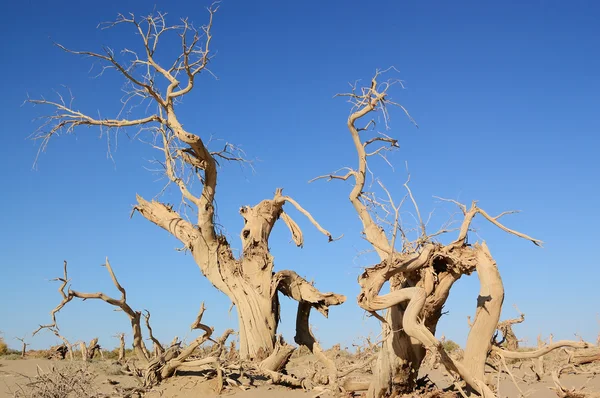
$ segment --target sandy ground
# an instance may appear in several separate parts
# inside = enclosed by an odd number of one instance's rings
[[[40,359],[19,359],[15,360],[0,360],[0,398],[7,397],[14,397],[15,393],[26,386],[37,373],[47,371],[54,366],[61,369],[67,366],[80,366],[81,362],[55,361]],[[177,376],[148,393],[146,397],[156,398],[161,397],[216,397],[213,380],[206,381],[191,372]],[[291,390],[283,387],[271,385],[263,385],[244,391],[237,389],[227,388],[220,396],[230,396],[250,398],[303,397],[315,397],[315,392],[307,392],[299,390]],[[107,361],[95,361],[89,366],[95,376],[94,385],[101,392],[108,394],[114,391],[114,387],[108,381],[118,382],[118,385],[125,387],[135,386],[136,382],[132,377],[114,374],[114,367]],[[541,398],[556,397],[555,393],[549,389],[553,384],[550,376],[546,376],[539,382],[528,384],[521,380],[525,371],[514,369],[515,376],[518,380],[518,385],[524,396],[531,398]],[[600,392],[600,375],[563,375],[560,380],[565,388],[580,388],[586,385],[585,392]],[[507,376],[501,378],[499,397],[516,398],[522,396],[514,384]],[[448,385],[448,380],[440,369],[423,370],[441,389]],[[305,361],[297,360],[295,366],[300,368]],[[494,374],[493,379],[495,384],[497,379]],[[324,398],[329,395],[319,395]]]
[[[53,367],[62,368],[70,365],[70,361],[57,361],[41,359],[9,360],[0,360],[0,398],[14,397],[16,392],[24,390],[33,377],[39,372],[45,372]],[[172,379],[145,395],[150,398],[165,397],[216,397],[213,380],[206,381],[191,374],[184,374]],[[230,396],[250,398],[265,398],[288,397],[294,398],[309,397],[314,397],[315,394],[299,390],[291,390],[283,387],[263,385],[246,391],[228,388],[219,396]],[[99,391],[108,395],[115,390],[112,385],[108,383],[108,379],[119,382],[122,387],[132,387],[137,384],[132,377],[121,375],[112,375],[110,362],[92,362],[91,367],[96,375],[94,382]],[[76,366],[82,362],[74,361]]]

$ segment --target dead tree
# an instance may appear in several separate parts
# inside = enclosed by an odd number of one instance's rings
[[[86,348],[85,352],[86,354],[83,360],[90,361],[95,357],[96,352],[101,352],[101,348],[99,344],[98,343],[98,339],[97,337],[92,339]],[[85,343],[82,344],[85,346]]]
[[[525,314],[521,313],[515,305],[515,308],[520,315],[519,318],[510,319],[503,321],[499,322],[497,326],[497,330],[502,334],[502,338],[499,342],[495,342],[495,344],[504,348],[515,351],[519,348],[519,340],[514,333],[512,329],[512,325],[518,324],[524,322],[525,318]]]
[[[29,344],[25,342],[25,338],[24,337],[22,338],[16,337],[15,339],[20,341],[22,344],[21,358],[25,358],[26,353],[26,349]]]
[[[73,346],[59,331],[55,315],[62,307],[67,302],[71,300],[64,291],[69,281],[67,278],[67,263],[65,260],[64,265],[64,278],[59,277],[52,280],[62,282],[57,291],[61,294],[63,300],[62,300],[61,304],[51,311],[52,323],[47,325],[40,325],[38,329],[31,334],[34,336],[42,330],[45,329],[50,331],[57,337],[63,341],[63,345],[57,347],[55,351],[60,355],[60,359],[65,359],[67,352],[71,361],[74,359],[73,352]]]
[[[152,111],[135,118],[123,118],[120,114],[113,118],[93,117],[76,109],[70,101],[61,97],[56,101],[32,98],[31,103],[54,109],[55,113],[45,117],[45,122],[33,136],[41,142],[40,151],[44,150],[49,140],[59,133],[71,134],[79,127],[97,127],[111,135],[125,128],[140,129],[135,136],[148,143],[164,158],[160,163],[168,180],[182,195],[182,208],[193,208],[196,214],[192,220],[170,205],[138,196],[134,210],[151,222],[164,229],[182,242],[184,250],[189,250],[204,276],[218,289],[227,295],[236,307],[239,321],[240,356],[244,359],[262,360],[274,351],[279,315],[278,294],[295,290],[301,294],[292,296],[301,304],[307,303],[327,317],[329,306],[344,303],[345,296],[331,293],[321,293],[293,271],[274,272],[274,262],[269,250],[269,237],[276,221],[282,219],[288,227],[297,246],[302,247],[304,242],[300,227],[283,208],[286,203],[308,218],[311,223],[332,242],[332,236],[297,202],[277,189],[274,196],[255,205],[241,207],[240,212],[245,224],[240,234],[242,247],[240,257],[234,257],[230,244],[215,226],[215,199],[218,176],[218,161],[223,160],[244,162],[242,154],[234,145],[228,144],[216,151],[209,149],[207,141],[185,128],[177,104],[197,86],[198,76],[204,72],[210,73],[208,66],[212,56],[211,49],[213,20],[218,7],[210,7],[208,24],[197,30],[187,19],[182,19],[179,25],[167,25],[164,13],[136,19],[135,15],[120,15],[116,21],[102,26],[107,28],[127,26],[141,39],[142,53],[125,48],[120,56],[107,47],[103,52],[75,51],[60,45],[56,45],[67,53],[90,57],[102,65],[102,71],[113,69],[125,79],[127,92],[123,100],[125,113],[134,115],[141,108]],[[169,63],[158,60],[155,54],[160,43],[171,34],[177,34],[181,53]],[[129,108],[138,100],[145,105],[139,108]],[[302,296],[303,291],[310,291],[310,299]]]
[[[63,360],[65,359],[67,353],[69,352],[71,356],[71,360],[73,359],[72,356],[72,352],[65,344],[61,344],[61,345],[51,347],[48,354],[48,359],[53,359],[57,358]]]
[[[117,361],[120,363],[123,363],[125,359],[125,333],[121,333],[116,336],[113,337],[119,337],[119,342],[118,357]]]
[[[85,300],[92,299],[98,299],[118,308],[127,315],[130,321],[133,335],[133,346],[138,362],[138,367],[142,372],[146,387],[150,387],[173,375],[178,368],[186,363],[186,359],[192,355],[197,348],[210,338],[213,329],[201,323],[203,313],[205,309],[203,303],[200,311],[191,329],[201,329],[205,333],[182,350],[179,344],[174,345],[165,351],[157,340],[153,340],[154,344],[160,345],[160,354],[153,358],[146,348],[142,334],[141,321],[142,313],[131,308],[127,302],[127,292],[120,284],[107,258],[105,265],[114,285],[122,295],[119,300],[102,293],[88,293],[75,291],[70,288],[65,292],[65,288],[68,283],[67,262],[64,262],[63,277],[55,279],[63,282],[60,291],[63,298],[59,305],[51,311],[52,324],[40,326],[34,333],[38,333],[41,329],[58,330],[56,315],[74,298]],[[81,342],[82,355],[84,359],[91,360],[95,351],[100,349],[97,338],[94,338],[86,348],[85,342]],[[121,346],[124,356],[124,343],[123,334],[121,334]],[[146,325],[149,325],[149,312],[147,311]]]
[[[157,357],[164,353],[164,349],[159,341],[154,337],[152,329],[150,323],[150,319],[151,313],[147,310],[145,310],[145,314],[142,315],[144,315],[147,331],[148,329],[149,338],[153,343],[153,357]]]
[[[82,360],[83,361],[87,361],[88,359],[88,354],[87,347],[84,341],[80,341],[79,343]]]
[[[397,203],[381,181],[375,180],[383,200],[367,186],[368,160],[373,156],[385,156],[386,151],[398,147],[398,141],[383,133],[367,136],[375,123],[371,116],[379,113],[387,128],[389,106],[399,106],[410,117],[404,108],[389,98],[388,91],[394,84],[401,84],[400,80],[379,82],[381,72],[377,71],[369,86],[360,88],[355,85],[350,93],[337,95],[348,97],[353,108],[346,124],[358,156],[357,168],[345,167],[340,171],[312,179],[354,181],[349,198],[362,224],[362,233],[379,257],[380,263],[365,269],[358,279],[361,290],[357,300],[360,306],[382,322],[383,342],[368,390],[367,397],[380,397],[390,393],[410,392],[414,390],[419,368],[428,350],[436,354],[451,375],[464,381],[474,393],[492,398],[494,394],[485,381],[485,365],[499,319],[504,297],[504,290],[499,271],[486,243],[468,243],[468,235],[473,219],[478,215],[508,233],[527,240],[538,246],[542,245],[541,241],[508,228],[499,221],[501,217],[514,212],[505,212],[497,216],[491,216],[474,202],[469,207],[452,200],[462,214],[462,219],[454,229],[450,223],[435,233],[427,233],[427,220],[423,220],[418,205],[409,187],[410,175],[404,186],[408,194]],[[468,338],[462,361],[455,361],[448,355],[434,335],[451,287],[463,275],[468,275],[475,271],[478,275],[481,287],[475,315]],[[409,233],[400,216],[400,210],[405,199],[412,203],[417,224],[415,239],[409,239]],[[457,230],[457,236],[448,245],[438,242],[437,237]],[[494,347],[494,353],[508,357],[521,354]],[[379,294],[386,281],[390,283],[390,293]],[[566,342],[570,346],[582,346],[586,343]],[[383,316],[376,311],[387,310]],[[543,355],[544,349],[534,355]]]

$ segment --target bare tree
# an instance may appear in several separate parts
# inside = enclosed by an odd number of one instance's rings
[[[25,359],[26,353],[27,346],[30,344],[26,343],[26,342],[24,337],[20,338],[21,337],[15,337],[15,339],[20,341],[22,344],[21,357]]]
[[[497,326],[497,330],[502,334],[502,340],[496,343],[496,345],[511,350],[516,351],[519,347],[519,340],[512,329],[512,325],[518,324],[524,322],[525,318],[525,314],[521,313],[519,309],[515,306],[514,306],[520,316],[517,318],[510,319],[499,322]]]
[[[63,277],[56,280],[63,281],[60,291],[63,299],[51,312],[52,324],[42,325],[35,331],[34,335],[44,329],[54,331],[59,329],[57,323],[56,316],[65,306],[75,298],[83,300],[94,299],[101,300],[116,307],[127,315],[130,321],[133,335],[133,346],[144,381],[145,387],[150,387],[159,383],[164,379],[172,376],[179,367],[185,365],[187,360],[195,351],[198,347],[211,338],[213,329],[201,323],[205,308],[202,302],[201,310],[192,325],[192,329],[198,329],[205,332],[182,350],[180,344],[174,344],[165,351],[156,339],[152,338],[154,344],[160,347],[154,351],[154,356],[147,350],[143,338],[141,324],[142,313],[131,308],[127,302],[127,295],[126,291],[119,282],[107,258],[105,265],[114,285],[122,295],[119,299],[109,296],[102,292],[96,293],[78,292],[69,288],[65,291],[66,286],[69,282],[66,261],[64,262]],[[97,338],[93,338],[87,347],[84,341],[80,343],[83,361],[92,360],[96,351],[100,351]],[[124,334],[120,334],[121,347],[119,357],[120,362],[124,357]],[[149,325],[149,314],[146,318],[149,334],[152,329]],[[231,330],[227,330],[224,339],[231,334]]]
[[[274,272],[274,263],[268,247],[269,236],[277,220],[282,219],[288,227],[297,246],[303,246],[303,236],[299,226],[283,208],[287,202],[307,218],[315,227],[332,241],[332,236],[297,202],[277,189],[273,198],[264,200],[254,206],[241,206],[240,213],[244,220],[244,226],[240,234],[242,246],[241,256],[235,257],[225,236],[218,231],[215,222],[215,199],[218,176],[218,160],[244,162],[243,154],[233,145],[227,143],[221,150],[211,151],[202,137],[185,129],[177,107],[178,103],[196,87],[200,73],[211,73],[208,66],[212,57],[211,51],[213,19],[219,7],[213,5],[209,10],[209,21],[204,27],[196,28],[185,18],[176,25],[167,25],[164,13],[138,18],[133,15],[120,15],[115,22],[104,24],[103,28],[126,26],[141,38],[140,51],[124,48],[120,56],[110,48],[104,48],[103,52],[75,51],[58,44],[59,48],[69,53],[89,57],[101,64],[103,72],[112,68],[124,78],[126,83],[122,112],[114,118],[94,117],[76,109],[71,99],[59,96],[59,100],[31,99],[31,103],[53,108],[56,112],[48,116],[33,137],[42,141],[40,150],[44,150],[49,140],[59,133],[72,133],[78,127],[97,127],[111,135],[125,128],[137,128],[137,136],[158,151],[163,159],[159,161],[169,183],[181,192],[183,209],[191,208],[196,214],[191,218],[177,211],[170,205],[138,196],[134,210],[181,241],[185,250],[189,250],[204,275],[215,287],[228,296],[236,307],[239,321],[240,356],[244,359],[261,360],[272,354],[275,347],[279,313],[278,292],[283,293],[298,301],[302,312],[313,307],[327,317],[329,306],[344,303],[345,296],[332,293],[322,293],[293,271]],[[172,33],[179,36],[180,54],[168,62],[156,55],[159,44]],[[140,104],[152,112],[129,118],[122,117],[132,115]],[[309,342],[311,338],[300,337],[299,341]],[[138,315],[134,313],[132,321],[139,322]],[[303,329],[298,331],[299,336],[307,331]]]
[[[531,353],[519,353],[492,346],[492,340],[498,324],[504,296],[504,289],[498,268],[485,242],[469,244],[468,237],[473,219],[478,215],[509,234],[528,240],[537,246],[542,246],[541,241],[506,227],[499,218],[514,212],[505,212],[497,216],[491,216],[474,202],[468,207],[461,203],[451,200],[458,208],[463,217],[456,227],[450,221],[434,234],[427,231],[428,220],[424,220],[409,185],[410,176],[404,185],[407,195],[400,201],[395,201],[390,192],[380,180],[374,178],[372,185],[367,183],[368,173],[372,173],[367,161],[374,156],[385,157],[386,151],[399,147],[397,140],[381,132],[373,134],[375,120],[366,118],[378,114],[387,128],[389,107],[398,106],[411,118],[405,108],[389,99],[388,91],[394,84],[401,85],[399,80],[379,81],[383,72],[378,71],[366,87],[352,86],[352,92],[338,95],[348,97],[353,108],[346,124],[358,156],[358,166],[318,177],[314,179],[354,181],[349,198],[362,224],[362,233],[379,257],[380,263],[365,269],[358,279],[361,290],[357,300],[360,306],[382,322],[383,341],[368,392],[367,397],[380,397],[390,393],[410,392],[414,390],[419,369],[427,349],[437,354],[449,373],[457,379],[463,379],[474,393],[488,397],[495,396],[484,377],[486,360],[490,352],[509,358],[537,357],[552,349],[562,346],[583,347],[586,343],[562,342]],[[468,338],[462,361],[453,360],[434,336],[445,303],[453,285],[462,275],[468,275],[477,272],[481,286],[475,315]],[[400,209],[406,200],[412,204],[416,226],[412,232],[417,238],[409,239],[410,231],[403,222]],[[448,244],[439,243],[437,237],[457,230],[457,236]],[[390,293],[379,294],[386,281],[390,286]],[[377,314],[381,310],[386,310],[385,315]]]
[[[118,337],[119,339],[118,359],[116,360],[120,363],[123,363],[125,360],[125,352],[126,354],[125,345],[125,333],[121,333],[112,337]]]

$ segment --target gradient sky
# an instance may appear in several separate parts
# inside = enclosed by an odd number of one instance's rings
[[[400,199],[408,161],[413,191],[425,214],[435,209],[440,221],[452,208],[438,202],[433,195],[458,199],[466,203],[474,199],[491,214],[515,208],[524,212],[505,218],[505,224],[546,242],[542,249],[478,221],[479,236],[486,239],[502,273],[506,291],[504,318],[515,316],[514,303],[526,314],[526,322],[514,330],[531,345],[539,333],[569,340],[577,333],[592,341],[598,332],[600,262],[594,252],[598,240],[600,177],[597,154],[600,149],[600,54],[598,50],[600,3],[593,1],[313,1],[224,1],[215,19],[213,70],[218,80],[206,74],[178,111],[187,129],[206,138],[213,136],[241,145],[249,157],[256,158],[255,171],[233,164],[223,165],[217,197],[218,217],[234,247],[239,248],[240,206],[257,204],[281,186],[335,235],[345,234],[342,240],[329,244],[297,211],[288,211],[305,231],[305,248],[295,248],[284,225],[276,226],[270,242],[277,270],[292,268],[322,289],[348,295],[347,304],[331,309],[329,321],[316,312],[311,318],[314,332],[327,348],[338,341],[348,347],[362,336],[377,337],[378,325],[356,306],[357,275],[375,259],[360,253],[369,247],[360,236],[360,223],[347,198],[351,186],[338,181],[307,184],[308,179],[356,162],[346,125],[349,104],[333,95],[348,89],[348,82],[370,79],[376,68],[397,67],[406,87],[390,93],[409,110],[420,126],[417,130],[399,111],[392,114],[390,134],[399,139],[401,150],[390,158],[396,169],[374,162],[373,169]],[[53,40],[75,49],[99,50],[105,44],[117,50],[135,43],[137,38],[125,26],[109,32],[96,29],[97,23],[114,19],[118,12],[150,13],[155,7],[175,18],[187,16],[198,25],[206,21],[205,1],[122,1],[25,0],[5,3],[0,37],[2,53],[0,110],[4,124],[0,158],[3,182],[0,204],[4,210],[0,256],[2,271],[0,327],[9,343],[17,347],[14,336],[27,336],[34,349],[59,342],[50,332],[30,337],[37,324],[49,322],[49,312],[61,299],[50,279],[60,275],[63,259],[69,260],[73,289],[118,294],[101,263],[108,256],[134,308],[151,310],[156,337],[165,341],[196,336],[188,330],[203,299],[206,303],[205,321],[219,332],[238,323],[234,311],[228,314],[229,300],[205,281],[190,255],[177,252],[178,242],[139,215],[129,218],[136,192],[151,199],[165,182],[146,170],[152,151],[122,134],[112,160],[107,158],[107,143],[95,128],[54,139],[33,170],[37,144],[27,139],[44,109],[22,104],[27,97],[50,97],[65,84],[74,92],[77,109],[109,117],[118,110],[122,82],[115,72],[94,80],[90,60],[66,54],[52,45]],[[130,332],[127,318],[102,302],[71,302],[58,317],[62,333],[73,341],[98,337],[106,348],[117,345],[116,332]],[[468,331],[466,317],[475,311],[478,282],[476,275],[462,278],[453,289],[437,332],[464,345]],[[283,297],[281,332],[289,342],[294,339],[295,303]],[[171,190],[163,199],[174,204],[179,197]]]

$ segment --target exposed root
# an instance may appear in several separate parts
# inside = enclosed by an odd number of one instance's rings
[[[290,358],[295,349],[296,348],[286,343],[280,334],[277,338],[274,350],[270,355],[258,364],[258,368],[263,370],[277,373],[283,369],[284,369]]]

